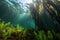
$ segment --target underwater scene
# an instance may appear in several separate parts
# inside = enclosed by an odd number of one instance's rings
[[[0,40],[60,40],[60,0],[0,0]]]

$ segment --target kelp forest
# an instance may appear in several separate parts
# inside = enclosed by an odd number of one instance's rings
[[[0,0],[0,40],[60,40],[60,0]]]

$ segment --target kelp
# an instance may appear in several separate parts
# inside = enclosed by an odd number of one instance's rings
[[[60,32],[60,21],[59,23],[60,19],[60,15],[59,17],[60,13],[60,4],[59,6],[60,2],[57,0],[36,0],[35,2],[34,0],[32,4],[30,4],[30,8],[31,14],[35,22],[35,24],[38,28],[38,30],[41,30],[42,29],[46,31],[48,30],[52,30],[52,29],[57,32],[57,31]]]
[[[46,31],[42,30],[39,31],[32,28],[24,28],[18,24],[17,23],[16,27],[12,26],[14,27],[9,26],[12,24],[10,22],[6,23],[4,23],[4,21],[0,23],[0,40],[56,40],[54,39],[59,40],[60,40],[60,33],[58,32],[57,34],[55,31],[51,30],[46,30],[49,32],[45,33],[45,32]],[[2,24],[2,25],[1,26],[1,24]],[[4,25],[3,26],[3,24],[4,24]],[[2,28],[1,29],[1,27],[2,27]]]

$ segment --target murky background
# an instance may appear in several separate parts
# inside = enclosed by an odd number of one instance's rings
[[[33,27],[34,29],[35,25],[34,20],[33,20],[29,10],[28,7],[30,6],[26,5],[32,3],[32,0],[3,0],[1,1],[0,2],[0,21],[10,22],[15,25],[16,24],[20,24],[21,26],[28,27]],[[28,3],[28,1],[29,1],[29,2]]]

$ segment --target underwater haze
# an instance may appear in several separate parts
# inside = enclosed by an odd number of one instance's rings
[[[30,27],[34,28],[38,28],[40,31],[40,29],[44,29],[48,30],[46,29],[52,30],[50,29],[55,30],[59,30],[60,32],[60,0],[0,0],[0,21],[10,22],[14,25],[18,24],[25,27],[30,28]]]
[[[60,40],[60,0],[0,0],[0,40]]]
[[[29,10],[27,7],[29,5],[25,4],[28,3],[27,0],[26,1],[24,0],[1,0],[0,3],[0,21],[11,22],[14,26],[16,24],[20,24],[22,26],[27,27],[31,27],[35,28],[35,25],[34,20],[33,20]],[[24,1],[25,1],[25,2],[24,3]],[[30,2],[31,4],[31,1]]]

